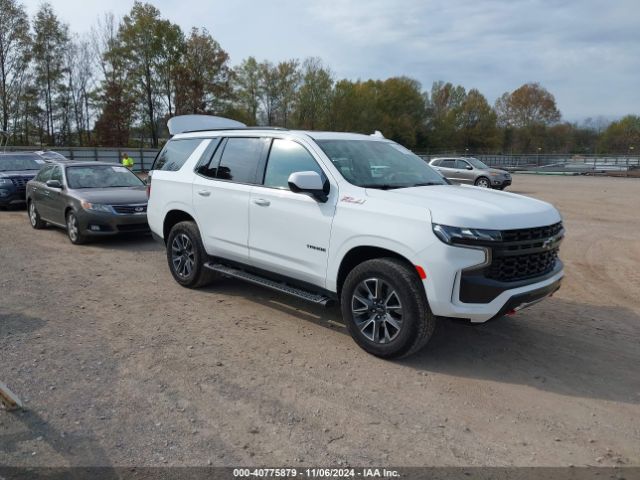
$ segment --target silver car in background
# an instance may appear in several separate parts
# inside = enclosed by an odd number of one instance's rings
[[[430,160],[429,164],[437,170],[446,178],[454,183],[474,185],[485,188],[493,188],[502,190],[513,183],[510,173],[506,171],[489,167],[478,159],[471,157],[442,157]]]

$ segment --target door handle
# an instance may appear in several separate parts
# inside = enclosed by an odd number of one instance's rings
[[[268,206],[270,205],[270,201],[260,198],[252,201],[257,205],[262,206]]]
[[[211,192],[207,190],[199,190],[197,193],[202,196],[205,197],[206,197],[210,196]]]

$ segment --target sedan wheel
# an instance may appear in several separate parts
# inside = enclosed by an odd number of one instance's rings
[[[33,201],[30,201],[28,207],[28,213],[31,226],[35,229],[40,229],[45,226],[45,222],[41,219]]]
[[[68,236],[70,240],[73,244],[81,244],[85,242],[85,239],[80,230],[79,224],[76,215],[72,212],[67,213],[67,230]]]
[[[488,179],[484,177],[480,177],[475,183],[476,186],[483,188],[490,188],[490,183]]]

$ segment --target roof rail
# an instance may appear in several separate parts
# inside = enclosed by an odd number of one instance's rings
[[[207,115],[183,115],[173,117],[168,120],[167,125],[170,134],[173,135],[181,133],[197,131],[216,130],[246,128],[246,124],[234,120],[222,117]]]
[[[228,128],[218,128],[212,129],[212,128],[193,130],[188,130],[180,133],[191,133],[204,132],[213,130],[217,131],[234,130],[242,129],[243,130],[262,130],[285,131],[289,131],[289,129],[281,127],[277,127],[267,126],[263,127],[259,126],[244,126],[246,127]]]

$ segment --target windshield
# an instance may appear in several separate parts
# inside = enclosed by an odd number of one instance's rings
[[[468,162],[472,164],[475,168],[480,169],[488,169],[491,167],[489,167],[481,161],[475,158],[465,158]]]
[[[401,145],[391,142],[371,140],[335,140],[317,140],[318,144],[347,181],[359,187],[388,189],[393,188],[404,188],[428,185],[443,185],[447,184],[443,177],[433,169],[423,160]]]
[[[66,170],[67,182],[70,189],[93,188],[139,187],[145,185],[138,177],[126,168],[118,165],[110,166],[102,165],[96,166],[80,166],[68,167]]]
[[[0,155],[0,171],[11,171],[34,170],[39,170],[44,162],[36,156],[24,155]]]

